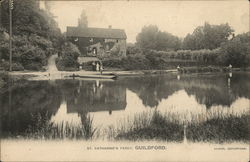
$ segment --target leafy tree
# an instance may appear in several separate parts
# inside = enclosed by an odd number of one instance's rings
[[[237,36],[228,42],[223,44],[222,43],[221,50],[222,55],[220,55],[220,61],[224,63],[225,65],[229,65],[230,64],[234,66],[232,67],[245,67],[250,65],[250,45],[249,47],[250,39],[250,32],[249,32]]]
[[[81,28],[87,28],[88,26],[88,22],[86,14],[84,10],[83,9],[79,19],[78,20],[78,27]]]
[[[43,66],[47,64],[47,60],[50,55],[57,52],[57,51],[61,50],[61,46],[64,42],[64,39],[57,24],[49,10],[41,10],[39,7],[39,1],[23,0],[14,0],[13,19],[13,62],[20,63],[24,68],[32,70],[40,70]],[[2,29],[8,32],[9,28],[9,14],[8,7],[9,9],[8,1],[3,1],[1,7]],[[5,63],[9,58],[9,47],[7,42],[0,40],[0,46],[1,58]]]
[[[183,49],[189,49],[193,50],[204,49],[214,49],[220,47],[221,43],[226,42],[228,41],[229,37],[233,35],[233,30],[228,24],[212,25],[208,24],[210,23],[205,23],[204,26],[200,26],[196,28],[192,34],[189,34],[184,38],[183,43]]]
[[[76,70],[78,69],[78,64],[77,60],[79,55],[80,55],[80,51],[79,51],[78,47],[70,42],[67,42],[63,45],[62,50],[62,54],[61,58],[58,58],[57,63],[57,68],[60,70],[67,70],[71,69]]]
[[[181,40],[177,37],[169,33],[160,31],[156,25],[148,25],[150,26],[145,26],[143,27],[141,32],[137,35],[136,40],[137,41],[136,43],[140,48],[145,49],[163,50],[165,51],[171,50],[175,50],[179,49],[181,44]]]
[[[141,31],[137,36],[136,39],[136,43],[139,47],[147,49],[155,49],[156,47],[156,41],[159,30],[157,26],[155,25],[151,25],[147,26],[144,26]]]
[[[131,43],[127,43],[127,55],[133,55],[138,54],[142,54],[142,50],[137,46],[136,45]]]
[[[181,44],[181,40],[177,37],[169,33],[165,32],[163,32],[159,31],[157,37],[156,50],[168,51],[171,50],[178,50],[180,48]]]

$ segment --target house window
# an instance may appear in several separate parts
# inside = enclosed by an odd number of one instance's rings
[[[116,42],[118,43],[119,41],[117,38]]]
[[[93,42],[93,38],[92,38],[88,41]]]

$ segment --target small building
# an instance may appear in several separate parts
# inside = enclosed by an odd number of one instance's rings
[[[76,45],[77,45],[81,53],[81,56],[91,57],[101,57],[99,58],[111,56],[125,57],[126,55],[126,41],[127,37],[125,31],[122,29],[112,29],[110,25],[109,28],[87,28],[71,27],[67,27],[67,30],[66,35],[67,39]]]

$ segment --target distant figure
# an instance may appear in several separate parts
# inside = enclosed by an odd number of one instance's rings
[[[180,80],[180,75],[177,75],[177,79]]]
[[[180,67],[178,64],[177,69],[179,72]]]
[[[100,70],[102,76],[103,69],[103,65],[100,61]]]
[[[96,64],[96,71],[100,71],[100,66],[98,62]]]
[[[96,64],[93,60],[92,65],[92,70],[95,71],[96,69]]]
[[[232,65],[230,63],[228,67],[230,72],[231,70],[232,72]]]

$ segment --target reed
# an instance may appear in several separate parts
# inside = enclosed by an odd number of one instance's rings
[[[162,115],[157,111],[153,111],[155,112],[144,112],[144,115],[140,114],[136,114],[132,123],[132,124],[122,123],[127,126],[127,128],[122,130],[117,130],[117,137],[113,137],[117,140],[151,140],[151,139],[156,140],[157,140],[178,141],[176,142],[182,141],[183,137],[183,126],[175,122],[174,123],[175,119],[170,119],[169,121],[169,116]]]
[[[98,128],[94,128],[93,123],[93,119],[94,118],[89,115],[82,117],[82,125],[76,126],[72,126],[70,122],[63,122],[59,124],[54,125],[56,124],[51,123],[48,117],[47,113],[44,115],[42,115],[39,113],[35,115],[32,115],[32,118],[35,124],[34,125],[30,125],[24,136],[25,138],[34,139],[82,139],[89,140],[93,139],[97,131],[98,133]]]

